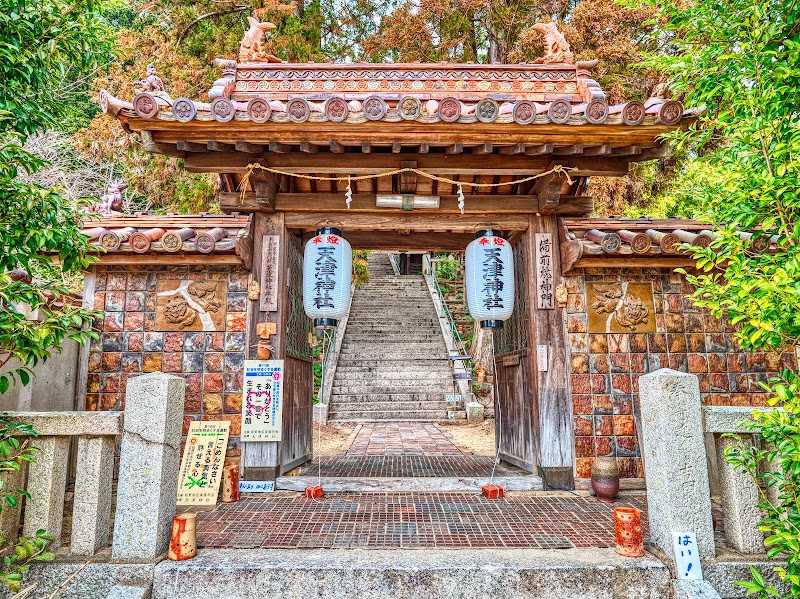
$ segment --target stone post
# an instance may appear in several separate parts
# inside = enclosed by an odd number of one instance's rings
[[[710,495],[705,450],[699,384],[696,376],[667,369],[662,369],[639,378],[642,433],[642,448],[645,468],[651,543],[667,555],[672,556],[672,532],[695,532],[701,558],[714,558],[715,552]]]
[[[36,461],[29,464],[28,481],[27,489],[31,496],[26,500],[23,535],[34,536],[37,530],[44,529],[53,539],[50,548],[57,548],[60,544],[63,516],[64,499],[68,464],[69,436],[47,436],[30,440],[40,451],[35,454]]]
[[[154,560],[167,551],[172,521],[176,506],[177,479],[179,469],[185,384],[182,378],[158,372],[132,378],[128,380],[118,483],[117,505],[112,548],[113,559]]]
[[[749,473],[735,469],[724,457],[726,447],[741,445],[746,449],[753,445],[749,437],[732,438],[717,434],[715,438],[716,444],[722,506],[725,517],[725,534],[727,542],[731,548],[746,554],[756,554],[764,552],[763,534],[757,530],[761,517],[759,490]]]
[[[740,445],[746,450],[752,446],[752,433],[744,423],[752,421],[754,409],[749,407],[732,407],[712,406],[703,408],[706,433],[713,433],[716,446],[716,456],[722,505],[725,516],[725,527],[726,539],[731,548],[746,554],[764,553],[763,535],[757,529],[762,516],[761,510],[758,506],[762,499],[758,487],[750,475],[746,472],[735,469],[725,458],[725,451],[728,447]],[[759,411],[766,411],[770,408],[758,408]],[[737,435],[728,438],[725,433]]]
[[[19,527],[22,505],[22,501],[18,501],[17,506],[13,507],[4,504],[0,517],[0,537],[11,542],[17,539],[19,532]],[[25,478],[26,462],[23,462],[19,471],[9,471],[3,472],[0,476],[0,481],[4,490],[25,488]]]
[[[108,545],[110,519],[112,501],[112,492],[113,474],[116,439],[112,436],[97,437],[81,436],[78,438],[77,461],[72,528],[71,552],[76,555],[93,555]]]

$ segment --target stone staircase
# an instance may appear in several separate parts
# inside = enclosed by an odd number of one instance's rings
[[[440,421],[464,416],[464,412],[449,408],[445,395],[454,393],[452,369],[436,313],[426,283],[421,275],[401,276],[395,275],[386,252],[373,252],[368,259],[369,281],[363,288],[355,292],[334,378],[328,417],[328,421]]]

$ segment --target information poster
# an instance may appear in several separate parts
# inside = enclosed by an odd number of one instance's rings
[[[258,360],[245,360],[244,365],[244,383],[242,407],[241,441],[280,441],[282,432],[283,382],[283,360],[262,361]]]
[[[231,421],[193,421],[190,426],[180,468],[177,501],[177,505],[215,505],[221,480]]]

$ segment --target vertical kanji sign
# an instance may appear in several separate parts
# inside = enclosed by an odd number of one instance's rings
[[[215,505],[221,480],[231,421],[207,421],[194,421],[190,424],[179,473],[179,481],[177,493],[177,505]]]
[[[244,375],[242,409],[241,436],[241,441],[281,441],[282,421],[283,360],[262,361],[258,360],[245,360],[244,365]]]
[[[554,309],[555,305],[555,286],[553,268],[553,250],[552,235],[549,233],[535,233],[535,240],[536,294],[536,304],[538,309]]]

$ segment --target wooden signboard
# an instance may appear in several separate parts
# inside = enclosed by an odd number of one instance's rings
[[[555,305],[555,287],[553,267],[553,246],[552,235],[549,233],[535,233],[535,240],[536,298],[536,305],[538,309],[554,309]]]
[[[193,421],[190,426],[180,467],[177,500],[177,505],[216,505],[222,474],[230,427],[230,421]]]
[[[245,360],[244,365],[244,384],[242,406],[241,441],[280,441],[282,430],[283,384],[284,360],[263,361],[259,360]]]
[[[266,312],[276,312],[278,307],[279,263],[280,252],[279,247],[280,235],[264,235],[263,238],[261,272],[261,287],[260,310]]]

